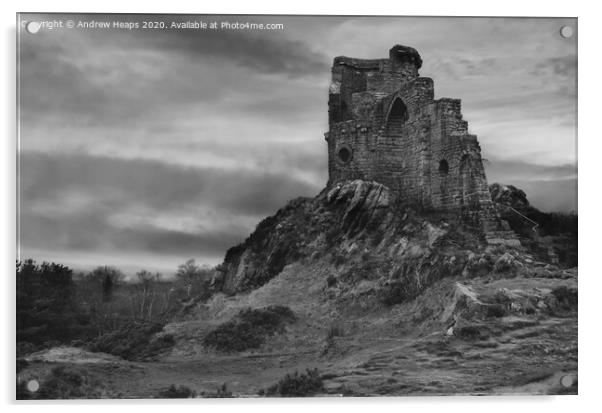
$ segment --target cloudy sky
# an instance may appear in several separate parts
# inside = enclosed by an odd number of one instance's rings
[[[188,257],[207,264],[220,263],[227,248],[243,240],[259,221],[295,197],[316,195],[326,182],[327,95],[332,58],[341,55],[366,58],[386,57],[393,43],[416,47],[424,60],[420,75],[435,78],[435,97],[461,98],[470,132],[479,136],[489,181],[513,184],[525,189],[533,205],[545,211],[576,209],[576,35],[569,39],[559,36],[560,26],[577,26],[573,19],[289,17],[180,16],[22,15],[22,20],[133,21],[137,20],[282,23],[284,30],[95,30],[58,28],[20,35],[20,256],[61,262],[80,268],[114,264],[129,272],[144,268],[170,273]]]

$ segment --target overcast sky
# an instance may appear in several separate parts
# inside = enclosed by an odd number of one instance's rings
[[[241,242],[262,218],[272,214],[292,197],[317,195],[327,181],[326,146],[323,135],[327,128],[327,97],[332,59],[340,55],[365,58],[387,57],[390,46],[400,44],[416,47],[424,61],[420,74],[435,79],[435,97],[460,97],[470,132],[478,136],[486,162],[487,180],[521,186],[534,206],[547,211],[576,209],[576,35],[567,40],[558,33],[563,25],[577,26],[575,19],[262,17],[206,16],[175,17],[22,15],[22,20],[126,21],[159,20],[243,21],[284,24],[284,31],[220,30],[125,30],[43,29],[33,35],[22,31],[20,38],[20,256],[62,262],[80,269],[113,264],[129,272],[143,268],[169,273],[189,257],[211,265],[221,262],[227,248]]]

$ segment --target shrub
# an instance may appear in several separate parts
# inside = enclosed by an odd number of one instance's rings
[[[140,323],[132,322],[119,329],[105,334],[95,339],[88,344],[87,348],[92,351],[99,352],[103,352],[119,356],[129,360],[140,360],[153,358],[160,353],[174,346],[175,342],[171,335],[164,335],[153,339],[153,335],[163,330],[163,325],[159,323],[141,322]]]
[[[20,357],[36,352],[40,350],[42,345],[36,345],[32,343],[23,341],[18,341],[16,345],[16,353],[18,357]]]
[[[565,286],[561,286],[552,290],[552,294],[556,299],[562,309],[569,310],[576,308],[578,304],[578,294],[576,289],[572,289]]]
[[[196,392],[186,386],[181,385],[179,386],[172,384],[167,389],[161,390],[158,394],[158,398],[172,399],[185,398],[196,398]]]
[[[310,396],[323,391],[324,389],[323,381],[317,369],[307,369],[305,373],[300,374],[296,370],[294,374],[288,374],[277,383],[264,390],[260,391],[260,395],[269,396],[278,395],[288,397],[301,397]]]
[[[417,296],[418,292],[415,286],[410,282],[406,280],[396,280],[392,281],[379,291],[379,298],[382,303],[387,306],[392,306],[413,298]]]
[[[30,364],[24,359],[17,359],[16,362],[16,372],[18,373],[20,372]]]
[[[532,315],[536,313],[536,308],[531,304],[527,304],[524,311],[525,311],[525,314],[530,315]]]
[[[387,306],[392,306],[400,303],[404,301],[405,297],[405,292],[401,282],[396,281],[392,283],[389,287],[381,291],[380,297],[380,301]]]
[[[59,366],[52,369],[49,376],[43,381],[38,392],[35,396],[36,399],[87,399],[100,398],[106,395],[103,387],[100,382],[87,375],[84,371],[77,368],[64,366]]]
[[[330,287],[334,287],[337,283],[338,282],[337,278],[333,274],[329,274],[326,281],[327,281],[327,286]]]
[[[487,317],[493,317],[497,318],[502,317],[506,314],[506,311],[504,306],[500,304],[491,304],[487,306],[487,310],[486,313]]]
[[[476,325],[468,325],[460,327],[454,329],[454,335],[464,340],[472,341],[475,340],[481,340],[488,339],[489,335],[486,328],[482,326]]]
[[[203,398],[232,398],[233,396],[231,391],[227,388],[227,384],[223,383],[221,387],[219,388],[214,392],[204,392],[202,395]]]
[[[231,320],[219,326],[204,337],[203,342],[206,346],[214,348],[219,351],[226,352],[237,352],[260,347],[264,342],[265,338],[283,330],[286,323],[294,321],[296,318],[294,314],[288,307],[280,306],[272,306],[262,309],[247,309],[243,310]]]

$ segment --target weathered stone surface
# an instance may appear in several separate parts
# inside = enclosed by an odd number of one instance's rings
[[[363,225],[378,224],[380,219],[386,214],[386,210],[389,206],[389,189],[383,185],[375,182],[368,182],[356,180],[342,185],[337,186],[328,193],[327,198],[329,203],[335,203],[346,202],[347,204],[343,217],[343,221],[351,227],[354,221],[364,221]]]
[[[529,202],[524,191],[512,185],[505,185],[498,183],[492,183],[489,188],[492,199],[494,202],[509,206],[520,211],[530,206]]]
[[[423,63],[419,53],[413,48],[397,45],[389,51],[389,58],[368,60],[345,57],[334,58],[329,99],[329,131],[325,134],[328,145],[329,186],[358,179],[382,183],[390,189],[392,195],[408,204],[429,209],[459,212],[469,224],[485,233],[498,232],[486,238],[487,242],[494,244],[518,245],[518,240],[503,224],[491,199],[483,166],[480,147],[476,136],[468,134],[468,123],[463,120],[460,100],[445,98],[434,100],[434,85],[432,79],[419,76],[418,70]]]
[[[476,277],[492,272],[494,264],[503,253],[495,246],[483,251],[485,246],[477,233],[467,232],[461,221],[446,222],[439,219],[439,214],[434,215],[435,220],[430,220],[410,207],[404,208],[392,200],[390,188],[375,181],[353,180],[337,184],[323,191],[313,199],[302,198],[292,201],[273,216],[266,218],[243,243],[230,249],[220,267],[220,277],[216,278],[214,288],[230,294],[256,289],[280,274],[287,266],[302,263],[326,262],[344,275],[337,283],[336,295],[359,294],[374,290],[383,302],[392,303],[414,297],[440,278],[457,276]],[[503,276],[516,276],[515,268],[523,265],[519,262]],[[355,284],[359,278],[366,281],[360,288]],[[348,290],[343,289],[342,285],[348,285]]]
[[[497,272],[507,272],[512,271],[515,267],[516,265],[514,257],[510,254],[509,253],[505,253],[500,257],[498,259],[495,263],[494,266],[494,270]]]

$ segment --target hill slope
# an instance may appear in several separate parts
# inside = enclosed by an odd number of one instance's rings
[[[128,361],[70,348],[54,349],[21,361],[20,381],[86,376],[84,382],[96,385],[93,397],[155,397],[173,385],[183,385],[200,395],[215,397],[222,395],[256,396],[290,373],[318,367],[322,383],[319,394],[351,396],[461,394],[575,394],[577,390],[577,269],[550,263],[548,254],[538,254],[542,241],[529,235],[531,227],[523,221],[510,222],[517,234],[524,230],[521,247],[491,247],[452,215],[417,212],[392,199],[387,188],[375,182],[353,181],[336,186],[312,199],[296,199],[260,224],[244,243],[229,250],[213,284],[214,292],[208,300],[188,303],[185,313],[165,326],[156,339],[165,334],[172,335],[175,345],[154,361]],[[494,198],[528,214],[537,214],[524,195],[507,186],[501,186]],[[544,229],[555,230],[571,222],[552,217]],[[562,232],[550,236],[559,247]],[[70,368],[53,373],[54,366]],[[570,236],[563,241],[572,246]]]
[[[276,373],[319,365],[326,381],[326,392],[356,395],[378,395],[530,392],[541,393],[576,392],[576,387],[562,388],[559,379],[566,376],[577,376],[577,269],[564,269],[539,260],[523,248],[510,249],[488,246],[449,215],[420,213],[400,207],[389,195],[387,188],[375,182],[354,181],[337,186],[313,199],[295,199],[272,217],[265,219],[245,242],[227,252],[221,276],[214,284],[218,292],[201,304],[185,319],[169,324],[165,330],[175,336],[177,345],[164,361],[201,360],[221,360],[225,370],[220,379],[238,383],[234,390],[246,394],[255,393],[277,379]],[[246,308],[263,309],[280,305],[292,309],[296,320],[265,336],[260,346],[228,354],[207,344],[208,333],[235,322]],[[262,379],[248,380],[245,367],[249,358],[264,360]]]

